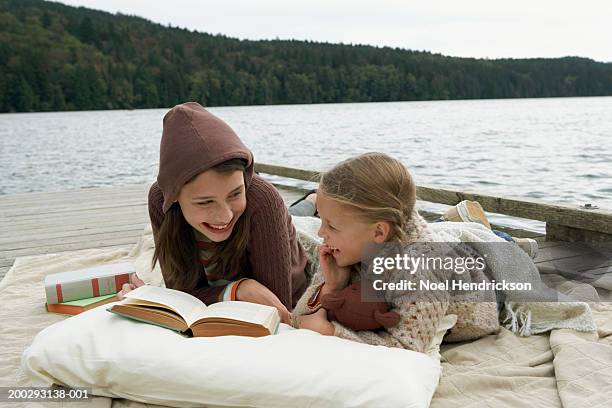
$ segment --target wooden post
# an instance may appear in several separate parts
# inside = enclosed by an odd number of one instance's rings
[[[532,199],[509,197],[501,197],[475,192],[463,192],[423,185],[419,185],[417,189],[417,196],[420,200],[454,206],[464,200],[478,201],[485,211],[517,217],[542,221],[546,222],[547,240],[575,241],[592,242],[612,241],[612,211],[595,208],[591,209],[554,204]],[[264,173],[300,180],[317,182],[320,177],[320,172],[259,163],[255,163],[255,170]]]

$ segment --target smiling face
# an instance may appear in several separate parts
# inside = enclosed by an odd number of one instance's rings
[[[244,175],[243,171],[218,172],[212,169],[204,172],[182,187],[178,199],[184,218],[194,228],[199,231],[212,241],[221,242],[229,238],[237,221],[246,209],[246,201]]]
[[[384,243],[389,233],[389,225],[385,222],[372,222],[367,220],[350,206],[339,202],[328,197],[321,191],[317,195],[317,209],[322,222],[318,234],[332,250],[332,254],[339,267],[348,266],[360,263],[365,245],[369,243]]]

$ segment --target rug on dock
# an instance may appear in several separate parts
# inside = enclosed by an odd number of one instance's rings
[[[443,376],[430,406],[440,408],[472,406],[516,407],[520,406],[581,408],[587,405],[591,408],[608,407],[612,397],[612,303],[598,302],[590,304],[598,329],[597,333],[583,333],[565,329],[558,329],[546,334],[520,338],[504,328],[496,335],[491,335],[475,341],[441,346]],[[134,248],[103,248],[19,258],[0,283],[0,372],[0,386],[29,386],[29,381],[20,370],[21,354],[40,330],[67,317],[46,312],[44,306],[45,299],[43,281],[45,275],[71,269],[78,269],[103,263],[129,261],[134,262],[139,276],[148,283],[161,284],[161,273],[150,270],[153,242],[150,225]],[[92,402],[70,402],[69,407],[114,408],[143,408],[149,405],[127,400],[98,397]],[[577,284],[556,275],[545,279],[565,294],[577,288]],[[50,404],[23,403],[23,407],[54,406]],[[599,293],[601,299],[612,300],[605,290]]]

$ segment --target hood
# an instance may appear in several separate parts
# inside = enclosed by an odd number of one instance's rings
[[[209,112],[196,102],[189,102],[173,107],[163,118],[163,130],[160,147],[159,173],[157,179],[158,184],[163,194],[163,212],[166,213],[178,196],[183,185],[192,178],[200,173],[228,160],[236,158],[243,159],[247,164],[245,175],[245,186],[247,190],[253,175],[253,156],[251,152],[243,143],[232,129],[223,121]]]

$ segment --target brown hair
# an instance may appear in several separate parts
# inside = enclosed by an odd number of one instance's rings
[[[187,292],[194,291],[197,287],[205,285],[207,281],[204,269],[199,259],[199,251],[191,225],[185,219],[179,205],[175,202],[166,213],[160,226],[152,262],[153,268],[157,261],[164,272],[164,279],[167,287]],[[249,238],[250,226],[250,219],[246,210],[237,221],[229,238],[223,242],[217,243],[216,251],[210,260],[221,277],[232,272],[244,270],[246,262],[246,249]],[[238,171],[246,172],[246,162],[241,159],[231,159],[213,167],[216,172],[223,173]],[[194,179],[197,175],[186,183]]]
[[[338,202],[352,207],[356,212],[367,220],[372,222],[387,221],[391,227],[387,241],[397,240],[402,242],[406,240],[406,226],[412,215],[416,200],[416,187],[409,172],[401,162],[383,153],[369,152],[343,161],[321,176],[319,187],[321,193]]]

